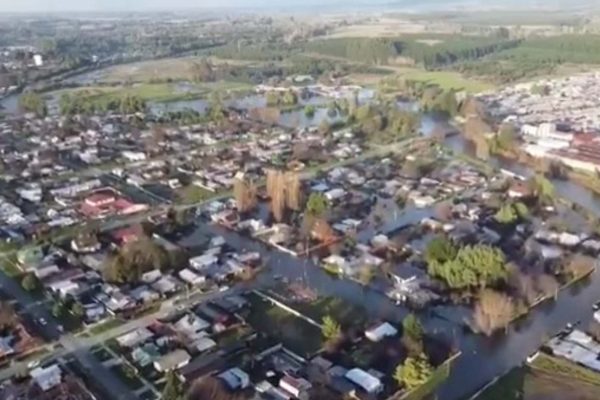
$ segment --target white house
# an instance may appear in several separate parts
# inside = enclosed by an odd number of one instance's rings
[[[40,367],[34,369],[29,373],[34,382],[45,392],[61,384],[62,378],[62,372],[58,364],[54,364],[46,368]]]
[[[373,342],[378,342],[382,340],[386,337],[390,337],[398,335],[398,330],[393,326],[387,322],[384,322],[365,331],[365,337]]]
[[[215,255],[205,254],[204,255],[198,256],[190,259],[189,262],[190,267],[198,271],[201,271],[210,267],[218,263],[218,259]]]
[[[361,388],[366,392],[370,394],[376,394],[382,392],[384,387],[381,381],[377,378],[365,371],[359,368],[355,368],[348,371],[345,376],[348,380]]]

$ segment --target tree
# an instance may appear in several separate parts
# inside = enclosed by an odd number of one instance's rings
[[[518,202],[513,204],[515,211],[519,217],[519,218],[524,219],[528,217],[529,215],[529,210],[527,206],[523,203],[522,202]]]
[[[60,319],[64,317],[66,313],[66,309],[65,304],[63,301],[55,301],[52,307],[52,314],[55,318],[59,318]]]
[[[439,236],[434,238],[427,244],[424,255],[425,259],[428,263],[434,263],[432,262],[443,263],[452,260],[457,256],[458,250],[454,244],[444,236]]]
[[[444,281],[451,289],[465,289],[478,286],[482,288],[502,282],[506,281],[508,277],[508,272],[506,268],[505,257],[501,250],[492,246],[482,245],[477,245],[473,246],[467,246],[458,250],[455,258],[444,262],[438,261],[431,256],[428,262],[428,273],[432,276]]]
[[[193,383],[186,400],[242,400],[247,398],[244,392],[237,392],[233,393],[226,389],[223,384],[222,381],[212,376],[206,376],[208,377],[200,378]]]
[[[517,132],[515,127],[511,124],[506,123],[502,124],[496,137],[496,143],[500,149],[505,150],[509,150],[507,151],[513,150],[517,137]]]
[[[105,277],[108,281],[118,283],[134,283],[138,281],[143,273],[154,269],[165,270],[171,268],[171,259],[168,252],[164,248],[147,236],[142,236],[138,240],[128,243],[119,250],[119,252],[108,260],[108,264],[105,270]]]
[[[40,283],[38,279],[32,272],[28,274],[23,277],[21,284],[23,288],[24,289],[29,292],[32,292],[36,290],[40,287]]]
[[[406,335],[416,340],[422,340],[424,332],[424,328],[419,320],[415,315],[411,313],[404,318],[402,323],[403,327],[403,335]]]
[[[39,117],[45,117],[47,114],[47,107],[45,102],[43,98],[38,94],[34,92],[28,92],[21,95],[19,101],[20,105],[25,111],[35,113]]]
[[[300,179],[297,173],[293,172],[286,172],[285,175],[286,187],[285,185],[286,199],[286,205],[288,209],[296,211],[300,211],[301,207],[302,200],[302,196],[301,189],[302,187]]]
[[[73,302],[70,309],[72,315],[79,319],[83,317],[85,314],[85,310],[83,306],[78,302]]]
[[[327,211],[329,206],[329,202],[325,195],[317,192],[314,192],[310,194],[307,202],[305,212],[313,216],[320,217],[324,215]]]
[[[536,288],[546,296],[552,296],[556,299],[558,295],[560,287],[559,283],[557,282],[556,278],[551,275],[543,274],[538,277],[535,283],[536,284]]]
[[[306,105],[304,109],[304,113],[306,117],[311,119],[315,116],[316,110],[315,106],[310,104],[308,105]]]
[[[594,270],[595,266],[595,260],[591,257],[579,254],[576,254],[571,258],[566,266],[566,272],[574,279],[582,277]]]
[[[533,194],[537,198],[538,203],[543,204],[551,204],[554,202],[555,190],[554,186],[551,181],[542,175],[537,174],[533,177],[529,179],[529,184]]]
[[[18,318],[11,304],[5,301],[0,301],[0,333],[6,333],[14,328],[18,322]]]
[[[498,329],[506,329],[515,316],[516,308],[512,299],[508,295],[487,289],[481,292],[478,300],[475,306],[474,315],[474,322],[475,326],[479,331],[484,333],[489,336]]]
[[[274,170],[267,170],[267,193],[271,200],[271,211],[276,221],[281,222],[285,213],[286,203],[286,182],[284,174],[282,171]]]
[[[338,339],[341,335],[341,327],[339,323],[334,320],[331,316],[325,316],[322,321],[322,334],[325,339],[329,341]]]
[[[161,398],[163,400],[185,400],[185,394],[182,383],[179,379],[174,371],[168,371],[166,379],[166,383],[163,390]]]
[[[512,204],[505,204],[500,208],[494,216],[494,219],[498,222],[504,224],[512,224],[518,220],[518,216]]]
[[[247,212],[252,210],[256,207],[257,203],[257,189],[255,185],[251,182],[247,182],[244,178],[243,174],[238,174],[234,181],[233,190],[238,210],[242,213]]]
[[[399,385],[404,385],[409,391],[416,388],[426,383],[433,373],[433,368],[429,362],[425,354],[422,353],[415,357],[407,357],[403,364],[398,366],[395,371],[394,378]]]

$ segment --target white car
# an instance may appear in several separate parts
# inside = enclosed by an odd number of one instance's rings
[[[40,325],[45,326],[48,324],[45,318],[39,318],[38,321]]]
[[[40,363],[40,360],[32,360],[34,361],[30,361],[27,365],[28,368],[31,369],[38,367]]]

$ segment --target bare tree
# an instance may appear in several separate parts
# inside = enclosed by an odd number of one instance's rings
[[[244,174],[238,174],[235,179],[233,189],[234,195],[237,205],[239,211],[243,213],[251,210],[255,208],[257,204],[257,189],[255,185],[251,182],[247,182],[244,178]]]
[[[575,254],[570,260],[566,267],[566,272],[575,278],[579,278],[589,273],[594,269],[595,265],[595,260],[591,257],[580,254]]]
[[[285,175],[286,187],[285,185],[286,197],[286,204],[288,208],[295,211],[299,211],[301,208],[302,197],[301,188],[301,184],[300,179],[297,173],[293,172],[286,172]]]
[[[560,286],[556,279],[552,275],[544,274],[539,276],[536,280],[536,286],[539,292],[540,292],[545,296],[552,296],[557,299]]]
[[[192,385],[188,393],[187,398],[189,400],[240,400],[244,398],[244,393],[230,393],[217,378],[211,377],[206,377],[195,381]]]
[[[596,341],[600,341],[600,325],[597,321],[593,320],[590,324],[588,328],[588,332]]]
[[[435,214],[437,218],[443,221],[448,221],[451,219],[452,215],[452,206],[451,202],[447,201],[445,201],[438,203],[435,207]]]
[[[0,302],[0,332],[7,330],[12,330],[18,322],[18,319],[12,306],[7,302]]]
[[[499,329],[506,329],[514,317],[516,308],[512,299],[508,295],[487,289],[481,292],[478,300],[475,306],[473,321],[477,330],[484,333],[489,336],[495,331]]]
[[[534,278],[530,275],[523,273],[518,266],[512,263],[507,264],[507,269],[509,273],[508,284],[512,288],[518,293],[519,297],[526,301],[527,304],[532,304],[535,300],[537,298],[538,292]]]

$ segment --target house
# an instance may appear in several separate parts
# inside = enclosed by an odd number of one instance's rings
[[[225,371],[218,375],[218,378],[222,380],[226,385],[229,389],[233,391],[240,390],[247,388],[250,384],[250,379],[248,374],[239,368],[232,368]]]
[[[180,332],[189,337],[194,337],[197,333],[205,330],[210,327],[210,323],[204,320],[193,314],[187,314],[179,320],[173,325],[176,331]]]
[[[106,313],[106,309],[102,304],[96,303],[92,303],[83,305],[85,321],[90,322],[94,322],[98,321],[103,318]]]
[[[61,384],[62,380],[62,372],[58,364],[54,364],[46,368],[38,367],[34,369],[29,373],[32,379],[42,391],[46,392],[55,387]]]
[[[526,182],[518,180],[518,181],[513,182],[509,188],[507,193],[509,198],[514,199],[521,199],[529,197],[533,194],[530,186]]]
[[[193,347],[200,353],[202,353],[212,349],[216,347],[217,343],[212,339],[207,337],[202,337],[200,338],[194,342]]]
[[[162,276],[160,279],[152,284],[151,287],[159,293],[164,296],[174,293],[178,290],[180,283],[174,277],[170,276]]]
[[[142,346],[136,348],[132,351],[131,356],[134,362],[139,366],[143,368],[154,363],[154,361],[160,358],[160,353],[158,347],[153,343],[149,343]]]
[[[190,355],[186,351],[182,349],[177,349],[163,356],[156,360],[153,364],[156,371],[163,373],[166,372],[179,369],[183,367],[189,363],[191,359]]]
[[[151,284],[157,281],[161,278],[162,278],[162,273],[159,269],[156,269],[149,271],[142,274],[140,280],[145,283],[147,284]]]
[[[382,340],[387,337],[392,337],[398,335],[398,330],[393,326],[387,322],[382,323],[377,325],[365,331],[365,335],[370,341],[374,342],[378,342]]]
[[[308,381],[302,378],[293,377],[289,375],[285,375],[280,379],[279,383],[279,387],[292,395],[297,399],[304,400],[309,400],[309,393],[312,388],[312,384]]]
[[[189,260],[190,267],[198,271],[202,271],[218,263],[218,259],[215,255],[205,254],[200,256],[194,257]]]
[[[377,394],[383,391],[384,387],[381,381],[377,378],[365,371],[359,368],[353,368],[346,373],[345,377],[351,382],[362,389],[369,394]]]
[[[183,281],[189,284],[194,286],[203,284],[206,282],[206,278],[193,272],[189,269],[182,269],[178,274],[179,278]]]
[[[133,289],[129,292],[129,296],[134,299],[138,303],[150,303],[159,299],[160,299],[160,294],[146,285],[142,285]]]
[[[331,202],[334,201],[339,200],[345,196],[346,195],[346,191],[344,189],[340,188],[336,188],[328,191],[324,193],[324,195],[327,199],[327,200]]]
[[[151,331],[146,328],[140,328],[131,331],[121,336],[117,337],[117,342],[120,347],[131,348],[135,347],[141,344],[155,336]]]
[[[64,280],[59,280],[45,285],[52,292],[56,294],[60,297],[64,299],[68,296],[74,296],[79,293],[80,287],[78,283],[73,281],[69,279]]]

